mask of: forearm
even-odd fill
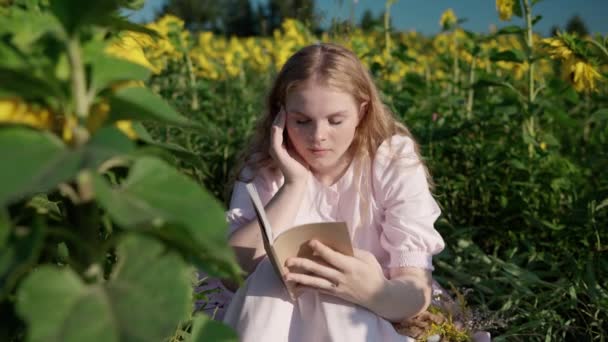
[[[400,322],[404,320],[415,316],[426,309],[430,303],[431,299],[431,277],[429,271],[421,270],[418,272],[402,274],[391,279],[386,279],[384,286],[367,308],[378,315],[392,322]]]
[[[306,186],[306,182],[294,183],[284,184],[265,207],[266,214],[273,230],[275,236],[292,226],[301,203]],[[237,230],[229,237],[229,244],[234,248],[237,259],[242,269],[249,275],[254,270],[257,264],[266,253],[264,249],[258,221],[257,218]]]

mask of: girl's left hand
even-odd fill
[[[354,249],[354,258],[336,251],[316,240],[312,240],[308,242],[310,246],[329,266],[304,258],[293,257],[286,260],[285,265],[288,269],[304,270],[313,274],[306,274],[289,272],[285,277],[285,281],[294,282],[298,296],[303,289],[311,289],[326,294],[332,295],[362,306],[368,308],[382,291],[387,281],[382,269],[375,256],[366,250]]]

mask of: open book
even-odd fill
[[[296,300],[292,288],[283,279],[283,275],[289,271],[285,266],[285,261],[290,257],[296,256],[310,259],[316,262],[329,266],[322,258],[313,255],[313,251],[308,245],[308,241],[315,239],[321,242],[331,248],[345,255],[353,256],[353,250],[349,233],[345,222],[327,222],[307,224],[296,226],[288,229],[275,237],[272,229],[266,216],[265,210],[255,187],[252,183],[248,183],[246,186],[257,216],[263,239],[263,242],[266,253],[278,276],[285,286],[292,300]],[[299,273],[308,273],[304,270],[296,270],[292,268],[291,271]]]

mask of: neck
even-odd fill
[[[352,160],[352,155],[349,153],[345,153],[335,165],[325,170],[312,170],[313,175],[316,177],[319,182],[326,186],[330,186],[334,184],[344,175],[348,168]]]

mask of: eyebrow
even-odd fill
[[[328,117],[345,116],[346,114],[346,110],[342,110],[335,112],[328,115],[326,116]],[[310,118],[308,115],[297,110],[290,110],[289,112],[300,115],[305,117]]]

